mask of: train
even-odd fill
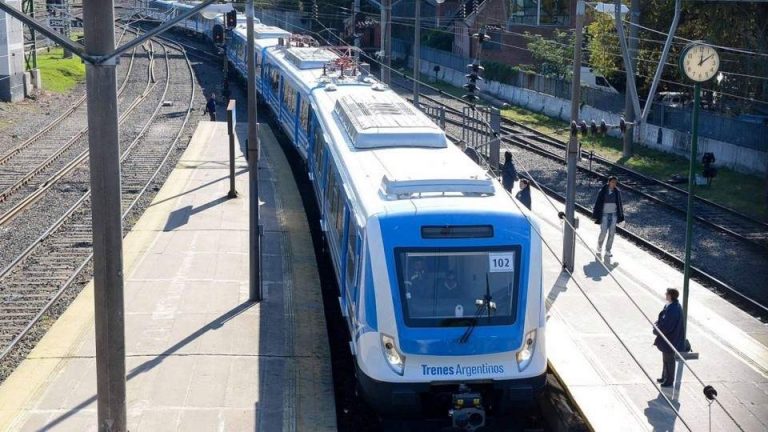
[[[466,156],[429,117],[371,75],[368,65],[357,62],[349,49],[322,45],[316,39],[255,21],[254,40],[258,69],[257,92],[303,161],[321,216],[320,222],[339,289],[339,307],[347,326],[359,392],[374,409],[385,415],[407,415],[436,409],[445,410],[459,429],[474,430],[485,424],[486,415],[531,402],[546,384],[545,299],[542,288],[542,242],[535,217],[515,205],[498,181]],[[238,17],[237,25],[228,30],[226,53],[232,71],[246,78],[246,23]],[[179,25],[210,37],[214,26],[224,22],[198,17]],[[191,6],[164,0],[151,0],[147,9],[166,11],[152,18],[167,19],[169,12]]]

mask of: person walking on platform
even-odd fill
[[[516,169],[512,160],[512,153],[506,150],[504,155],[505,159],[504,163],[502,167],[502,184],[504,188],[507,192],[511,192],[517,179],[517,173]]]
[[[519,187],[520,189],[517,193],[515,197],[518,200],[530,210],[531,210],[531,197],[529,181],[523,178],[524,179],[520,179]]]
[[[684,345],[682,308],[678,300],[679,296],[679,291],[673,288],[666,289],[666,299],[667,303],[663,309],[659,314],[653,332],[656,337],[654,344],[662,353],[663,368],[662,377],[656,380],[664,387],[670,387],[674,384],[675,374],[675,351],[682,351]],[[659,330],[666,337],[667,341],[659,335]]]
[[[600,224],[600,233],[598,239],[597,254],[601,256],[603,244],[607,233],[607,241],[605,242],[606,252],[606,257],[612,257],[611,251],[615,233],[616,224],[624,221],[624,217],[621,193],[617,186],[618,181],[616,176],[610,176],[607,182],[599,192],[593,208],[593,215],[596,224]]]
[[[207,101],[203,115],[208,114],[209,114],[210,118],[210,121],[216,121],[216,105],[215,94],[212,93]]]

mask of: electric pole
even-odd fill
[[[86,63],[88,133],[93,239],[94,292],[95,304],[95,334],[96,350],[98,431],[103,432],[122,432],[127,431],[124,316],[120,163],[116,69],[117,57],[102,63]],[[83,23],[85,39],[85,53],[95,58],[110,55],[115,49],[113,0],[83,0]]]
[[[353,38],[355,50],[354,56],[355,58],[356,64],[359,64],[359,54],[360,40],[358,30],[358,17],[360,13],[360,0],[354,0],[353,5]]]
[[[630,13],[629,44],[628,43],[631,68],[625,67],[627,71],[631,70],[636,72],[639,30],[640,0],[631,0]],[[625,93],[625,120],[630,123],[635,123],[636,114],[634,110],[632,95],[629,90],[630,86],[630,80],[635,80],[635,74],[626,73],[626,80],[627,83]],[[623,158],[631,157],[633,153],[633,141],[635,128],[632,128],[631,133],[625,133],[623,137]]]
[[[390,84],[391,52],[391,18],[392,0],[382,0],[381,13],[381,21],[380,25],[381,29],[381,46],[382,54],[381,79],[384,84]]]
[[[255,84],[256,74],[255,70],[254,21],[254,0],[248,0],[246,8],[247,22],[247,43],[248,53],[247,57],[248,83],[247,91],[248,95],[248,139],[247,151],[249,167],[249,248],[250,252],[249,261],[249,301],[262,301],[260,266],[261,255],[260,250],[261,225],[260,227],[258,177],[259,143],[257,119],[257,96]]]
[[[413,59],[413,100],[414,104],[418,109],[419,105],[420,85],[419,87],[420,73],[420,47],[421,1],[423,0],[414,0],[415,8],[415,17],[414,36]]]
[[[567,149],[567,179],[565,209],[566,223],[564,227],[563,252],[563,267],[572,273],[575,262],[575,199],[576,177],[578,158],[578,134],[573,127]],[[580,88],[580,78],[582,51],[581,47],[583,37],[582,32],[585,10],[584,0],[578,0],[576,10],[575,37],[571,103],[571,120],[573,125],[579,121]]]

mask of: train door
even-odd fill
[[[325,141],[323,132],[313,112],[312,129],[312,148],[310,164],[310,168],[311,178],[322,217],[323,211],[323,196],[322,192],[324,187],[325,173]]]

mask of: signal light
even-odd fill
[[[224,30],[222,26],[220,25],[215,25],[213,28],[213,40],[215,44],[219,45],[224,43]]]
[[[590,123],[590,132],[593,136],[596,135],[597,135],[598,131],[597,125],[595,121],[593,119]]]
[[[607,134],[608,128],[606,123],[605,120],[601,120],[600,124],[599,129],[600,134],[603,135]]]
[[[622,134],[624,134],[627,130],[627,124],[624,118],[622,117],[621,116],[619,123],[619,128]]]
[[[576,136],[578,132],[578,126],[576,122],[577,121],[571,121],[570,128],[571,136]]]
[[[226,27],[230,29],[235,28],[237,25],[237,12],[234,10],[231,11],[226,13]]]
[[[585,121],[583,121],[579,124],[579,128],[582,134],[582,135],[586,136],[588,131],[588,127]]]

